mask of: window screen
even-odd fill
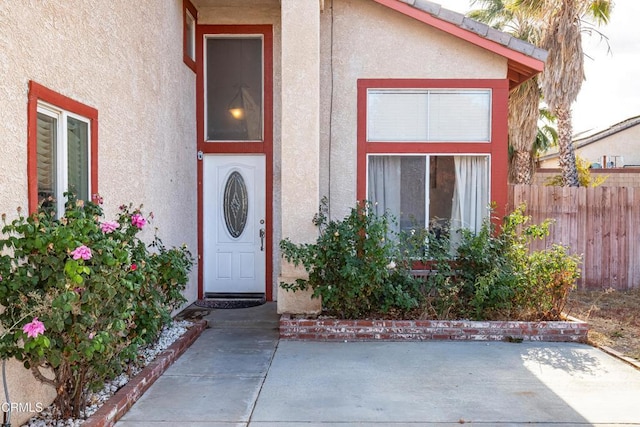
[[[208,141],[253,141],[262,140],[263,124],[263,72],[262,37],[213,37],[206,40],[206,137]]]

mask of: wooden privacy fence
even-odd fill
[[[584,289],[605,289],[609,287],[620,290],[640,287],[640,187],[613,187],[577,188],[521,185],[511,185],[509,189],[509,210],[526,203],[526,214],[532,216],[532,223],[539,223],[548,218],[555,220],[546,239],[533,243],[533,249],[541,249],[559,243],[570,247],[570,252],[582,255],[582,276],[578,283],[578,287]]]

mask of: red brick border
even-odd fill
[[[587,342],[588,324],[577,319],[570,318],[566,321],[534,322],[512,321],[475,321],[457,320],[453,321],[433,320],[354,320],[324,319],[304,319],[285,314],[280,317],[280,338],[287,340],[328,341],[412,341],[445,340],[496,341],[518,341]]]
[[[196,322],[186,333],[169,347],[158,355],[155,360],[148,365],[124,386],[119,390],[92,415],[83,422],[83,427],[111,427],[123,416],[144,393],[185,351],[197,339],[207,326],[207,320],[201,320]]]

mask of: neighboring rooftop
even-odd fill
[[[592,143],[598,140],[622,131],[634,126],[640,124],[640,116],[636,116],[624,120],[609,127],[603,130],[592,130],[574,135],[573,141],[576,147],[581,147]]]
[[[609,127],[603,130],[597,131],[590,130],[573,136],[573,144],[576,149],[589,145],[607,137],[623,131],[640,124],[640,116],[636,116],[624,120]],[[539,157],[539,160],[547,160],[558,156],[558,147],[552,147],[547,153]]]

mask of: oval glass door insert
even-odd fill
[[[225,223],[228,231],[233,238],[237,238],[241,235],[245,228],[248,215],[248,194],[246,185],[242,176],[238,171],[234,171],[229,176],[225,185],[224,192],[223,206]]]

